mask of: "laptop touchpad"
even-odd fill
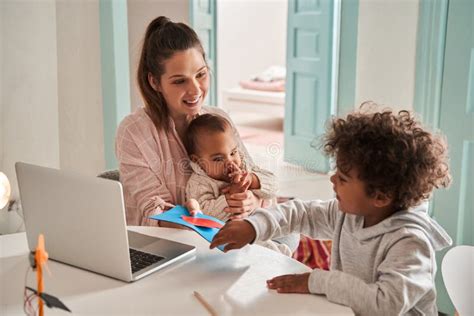
[[[128,231],[129,246],[132,248],[140,249],[147,248],[160,241],[160,238],[146,235],[138,233],[132,231]]]

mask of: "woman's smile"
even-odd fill
[[[198,105],[200,100],[201,100],[202,96],[203,95],[199,95],[199,96],[191,98],[187,98],[183,100],[184,104],[189,107],[194,107]]]

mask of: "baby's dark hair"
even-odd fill
[[[447,145],[445,137],[439,134],[430,133],[407,111],[401,111],[395,114],[388,110],[377,113],[367,113],[357,112],[349,114],[346,118],[334,118],[330,123],[324,138],[324,152],[329,156],[335,158],[337,167],[345,174],[354,166],[359,174],[358,178],[365,183],[367,195],[372,196],[377,190],[393,198],[393,205],[396,210],[403,210],[418,204],[423,200],[429,198],[434,188],[446,187],[450,184],[451,178],[449,171]]]
[[[188,155],[196,154],[198,147],[198,139],[202,132],[211,133],[222,132],[226,132],[232,126],[228,120],[221,116],[213,114],[204,114],[200,115],[191,121],[187,129],[184,139],[184,145],[187,151]]]

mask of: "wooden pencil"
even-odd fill
[[[218,315],[214,308],[209,304],[199,292],[195,291],[193,293],[194,295],[197,299],[206,309],[210,314],[212,316],[216,316]]]

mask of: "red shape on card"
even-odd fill
[[[219,228],[223,227],[223,225],[219,223],[209,219],[195,217],[187,216],[182,215],[181,218],[185,221],[196,226],[211,228]]]

